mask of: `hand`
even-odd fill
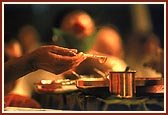
[[[28,56],[28,63],[30,63],[33,70],[42,69],[43,69],[50,72],[57,74],[59,74],[66,71],[71,69],[77,66],[82,60],[83,62],[83,57],[81,55],[77,55],[77,50],[65,48],[60,47],[51,45],[52,46],[43,46],[39,48],[33,52]]]
[[[97,74],[97,72],[95,71],[95,67],[96,68],[104,72],[106,72],[111,69],[111,65],[110,65],[107,63],[100,63],[100,61],[96,58],[87,57],[84,61],[80,63],[78,67],[77,66],[75,70],[78,74],[93,75]]]

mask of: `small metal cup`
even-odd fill
[[[109,85],[109,89],[110,93],[111,93],[117,96],[117,97],[124,98],[130,98],[134,97],[135,91],[135,73],[137,72],[133,71],[127,71],[125,72],[110,72],[109,77],[110,84]]]

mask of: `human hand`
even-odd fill
[[[29,64],[30,62],[32,70],[43,69],[50,72],[57,74],[59,74],[71,69],[74,68],[79,65],[79,63],[83,61],[84,59],[81,55],[77,55],[77,50],[73,49],[64,48],[52,45],[50,46],[43,46],[34,51],[29,55],[28,56],[28,62]]]
[[[96,68],[104,72],[105,72],[110,69],[111,69],[111,66],[107,63],[106,62],[102,63],[99,58],[97,58],[93,57],[95,56],[91,57],[88,56],[85,60],[80,63],[78,67],[76,67],[75,71],[79,74],[85,74],[94,75],[98,73],[95,71],[95,67]]]

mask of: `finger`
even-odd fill
[[[57,58],[57,62],[58,60],[60,64],[61,62],[60,61],[64,62],[63,63],[75,61],[80,57],[76,56],[71,56],[67,55],[69,56],[65,55],[67,56],[61,55],[59,55],[55,53],[51,52],[49,52],[50,57],[52,57],[52,60],[56,60]]]
[[[66,56],[75,56],[77,52],[77,50],[75,49],[70,49],[56,46],[54,46],[53,45],[52,50],[49,50],[53,53],[55,53],[59,55]]]

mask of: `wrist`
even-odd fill
[[[31,72],[35,71],[39,68],[37,68],[35,59],[33,57],[29,55],[25,56],[25,62],[26,66],[30,73]]]
[[[19,78],[31,72],[35,71],[35,70],[31,64],[30,61],[30,60],[26,55],[15,59],[12,59],[6,62],[5,61],[4,68],[4,77],[5,75],[4,79],[5,84],[6,83],[17,80]]]

